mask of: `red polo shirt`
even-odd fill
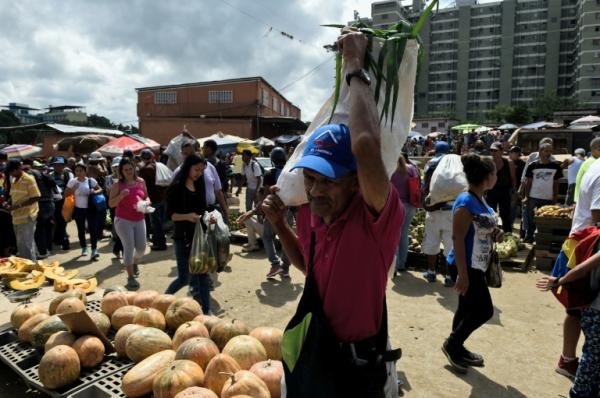
[[[335,334],[343,342],[356,342],[375,335],[378,331],[382,320],[383,302],[385,296],[388,272],[397,249],[404,215],[404,209],[396,190],[390,185],[389,194],[385,207],[379,216],[375,217],[364,202],[361,194],[357,193],[345,212],[328,227],[321,218],[312,214],[309,205],[300,206],[297,216],[298,237],[302,248],[305,262],[308,266],[311,231],[316,233],[315,262],[314,274],[324,306],[324,311]]]

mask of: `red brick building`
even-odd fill
[[[174,85],[137,88],[138,101],[137,110],[140,131],[143,135],[166,145],[171,138],[180,133],[185,125],[190,133],[199,138],[211,135],[217,132],[253,139],[263,136],[270,138],[284,134],[292,134],[304,131],[307,127],[301,120],[301,111],[260,76],[235,79]]]

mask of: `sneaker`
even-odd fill
[[[555,371],[560,374],[571,379],[574,379],[576,375],[579,364],[579,360],[577,357],[573,360],[569,361],[565,361],[561,355],[560,359]]]
[[[133,274],[136,278],[140,276],[140,273],[138,264],[133,264]]]
[[[269,273],[265,276],[269,279],[273,278],[278,275],[282,273],[284,271],[279,267],[271,267]]]
[[[286,271],[282,270],[280,274],[282,278],[286,279],[290,278],[290,276],[289,271]]]
[[[424,273],[423,272],[423,276],[428,282],[432,283],[436,281],[436,275],[434,272],[428,271]]]
[[[91,254],[91,260],[97,260],[99,258],[99,254],[98,254],[96,249],[92,249]]]
[[[87,254],[87,247],[81,249],[81,254],[82,256],[86,256]]]
[[[482,356],[476,353],[471,352],[463,346],[461,352],[462,350],[462,357],[465,362],[470,366],[479,367],[484,367],[484,360]]]
[[[449,288],[454,287],[455,283],[455,282],[450,276],[446,276],[444,280],[444,286]]]
[[[442,350],[445,355],[450,363],[452,367],[456,372],[464,374],[467,373],[468,365],[464,359],[459,351],[455,348],[446,340],[442,346]]]
[[[37,255],[37,259],[45,259],[49,257],[50,255],[50,253],[48,252],[44,254],[39,254]]]
[[[126,288],[131,291],[137,290],[140,288],[140,284],[139,283],[135,278],[136,277],[129,277],[127,281]]]
[[[121,252],[119,251],[113,251],[113,255],[114,255],[116,259],[121,259]]]
[[[247,246],[249,247],[242,248],[242,252],[248,253],[253,252],[259,251],[261,249],[257,246]]]

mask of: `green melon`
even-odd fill
[[[53,334],[60,331],[70,331],[67,327],[62,321],[58,315],[54,315],[34,327],[30,334],[30,342],[35,348],[43,350],[47,341],[50,337]]]

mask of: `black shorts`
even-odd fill
[[[567,309],[566,312],[569,315],[574,317],[578,319],[581,319],[582,315],[582,310],[580,309]]]

